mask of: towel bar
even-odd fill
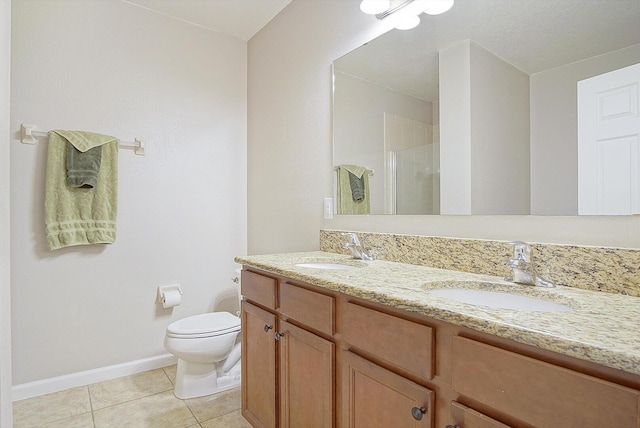
[[[369,176],[373,176],[374,174],[374,169],[366,168],[367,173]],[[338,166],[334,166],[334,172],[337,171],[338,171]]]
[[[36,125],[22,123],[21,126],[21,143],[26,144],[36,144],[38,141],[36,137],[48,137],[48,132],[35,130]],[[146,145],[146,141],[140,138],[135,138],[134,142],[123,141],[119,141],[119,148],[124,149],[132,149],[136,155],[145,155]]]

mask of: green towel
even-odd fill
[[[115,137],[79,131],[66,131],[57,130],[49,132],[45,192],[45,214],[46,236],[49,251],[73,245],[102,244],[115,242],[116,234],[117,200],[117,171],[118,141]],[[79,187],[70,187],[67,183],[66,161],[69,142],[77,149],[85,152],[95,147],[101,147],[101,162],[95,187],[91,188]]]
[[[337,213],[345,215],[354,214],[370,214],[370,200],[368,176],[366,168],[353,165],[341,165],[338,167],[337,202]],[[356,189],[352,188],[350,176],[352,175],[360,181],[363,187],[356,186]],[[362,198],[357,201],[356,198]]]
[[[353,201],[359,202],[363,201],[365,196],[365,189],[364,178],[365,174],[359,177],[358,177],[349,171],[348,175],[352,194]]]
[[[70,187],[76,187],[93,188],[97,186],[98,173],[100,168],[101,162],[102,146],[94,147],[84,152],[80,151],[70,142],[67,145],[66,169],[67,175],[67,185]]]

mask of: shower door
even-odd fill
[[[386,214],[439,214],[439,147],[437,135],[437,126],[391,114],[385,113],[385,210]]]

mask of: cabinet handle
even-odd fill
[[[415,407],[414,406],[411,410],[411,413],[415,420],[416,420],[420,421],[423,417],[423,416],[426,412],[426,408],[424,407],[419,407],[421,408]]]
[[[263,328],[265,332],[267,332],[273,328],[273,327],[274,326],[265,324]]]
[[[274,336],[276,340],[279,340],[286,334],[282,333],[276,332]]]
[[[446,425],[446,427],[444,428],[461,428],[460,425]]]

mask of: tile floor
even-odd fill
[[[40,427],[45,428],[217,428],[248,428],[252,427],[242,417],[240,412],[241,398],[239,388],[204,397],[185,400],[178,399],[173,394],[176,366],[174,365],[112,380],[23,400],[13,403],[14,419],[14,428]]]

